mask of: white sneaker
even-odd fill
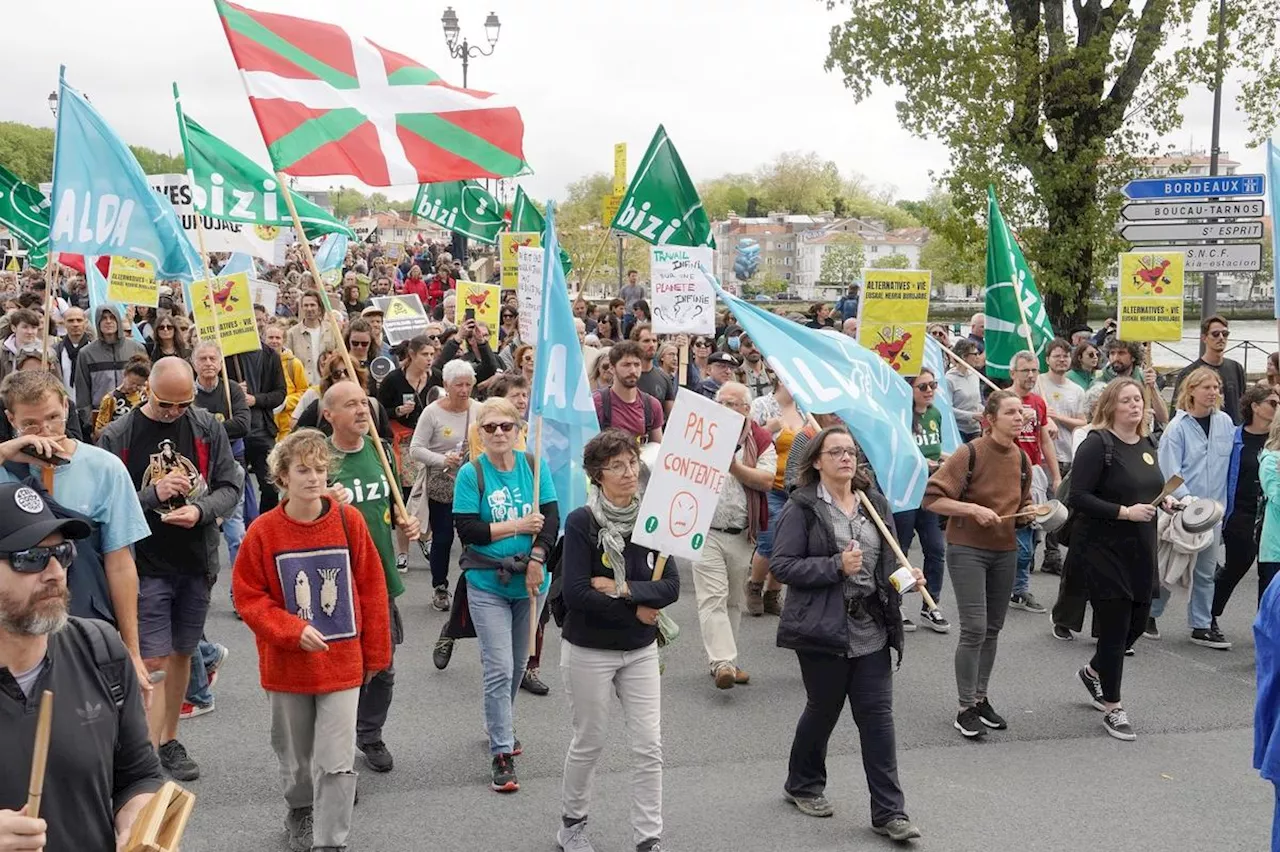
[[[557,832],[556,841],[562,852],[595,852],[594,848],[585,835],[586,819],[582,821],[567,827],[562,824]]]

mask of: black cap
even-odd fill
[[[734,356],[726,352],[716,352],[707,357],[707,365],[719,363],[727,364],[732,367],[738,367],[738,362]]]
[[[31,486],[15,483],[0,484],[0,553],[18,552],[36,546],[46,537],[56,532],[62,532],[65,537],[71,539],[82,539],[91,535],[91,527],[84,521],[72,518],[56,518],[45,500]]]

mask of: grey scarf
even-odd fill
[[[605,498],[600,488],[593,486],[589,491],[588,506],[599,528],[598,543],[602,551],[604,564],[613,571],[616,587],[619,591],[626,581],[625,547],[630,538],[638,513],[640,502],[638,494],[633,496],[629,504],[623,507],[616,506]]]

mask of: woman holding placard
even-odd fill
[[[659,554],[630,540],[639,509],[639,450],[633,436],[618,429],[605,429],[584,447],[584,466],[592,485],[587,505],[574,510],[566,519],[562,566],[562,596],[565,608],[560,663],[571,712],[573,736],[566,759],[563,782],[562,822],[556,843],[567,852],[583,852],[592,848],[585,837],[592,774],[601,753],[614,693],[622,704],[632,755],[632,829],[637,850],[655,848],[662,834],[661,794],[662,768],[660,717],[661,690],[657,641],[660,610],[678,600],[680,584],[674,560],[666,559],[659,577],[655,571]]]
[[[860,501],[861,491],[882,519],[890,514],[886,498],[870,489],[870,478],[857,464],[857,448],[847,429],[839,426],[824,429],[805,445],[798,485],[775,525],[771,569],[788,588],[778,631],[778,646],[796,650],[808,699],[795,731],[784,796],[807,816],[829,817],[834,810],[825,796],[827,744],[847,699],[859,730],[864,769],[870,794],[872,830],[898,842],[921,836],[910,820],[898,778],[892,700],[891,647],[901,657],[903,638],[899,584],[912,587],[925,581],[919,569],[898,569],[894,551]]]

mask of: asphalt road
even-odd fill
[[[1074,672],[1093,652],[1087,639],[1066,643],[1051,638],[1049,616],[1010,611],[991,688],[992,704],[1009,719],[1010,728],[978,742],[963,741],[953,727],[955,694],[952,660],[957,634],[911,633],[894,689],[900,772],[910,814],[925,836],[911,845],[918,850],[1054,852],[1077,849],[1260,852],[1268,848],[1274,792],[1251,768],[1254,677],[1252,631],[1254,576],[1240,585],[1221,625],[1236,646],[1228,653],[1192,646],[1185,628],[1185,594],[1177,592],[1162,623],[1163,641],[1139,641],[1137,656],[1126,661],[1124,697],[1139,739],[1126,744],[1107,737]],[[521,792],[501,796],[488,790],[488,755],[482,720],[478,651],[473,641],[460,642],[448,670],[437,672],[429,658],[444,615],[429,608],[430,576],[416,557],[400,604],[408,638],[398,650],[396,696],[384,737],[396,760],[393,772],[381,776],[363,768],[351,842],[352,852],[407,852],[411,850],[555,850],[562,763],[571,732],[558,669],[559,634],[549,627],[542,674],[554,691],[542,699],[522,692],[515,715],[525,754],[517,760]],[[677,850],[876,850],[894,846],[869,831],[869,808],[854,724],[846,714],[830,743],[828,795],[837,809],[834,819],[805,818],[780,798],[790,740],[805,697],[794,655],[775,646],[776,618],[744,618],[740,664],[752,674],[751,685],[717,692],[707,674],[689,580],[672,614],[685,630],[666,658],[663,692],[665,848]],[[252,635],[230,612],[223,577],[206,632],[232,650],[216,688],[217,711],[182,724],[179,735],[201,767],[203,777],[190,785],[198,799],[183,851],[284,850],[283,804],[276,760],[270,748],[268,701],[259,684]],[[599,852],[631,851],[627,758],[620,712],[615,712],[614,736],[597,770],[589,834]],[[1057,578],[1035,574],[1032,591],[1048,606],[1054,600]],[[940,605],[951,617],[949,587]]]

